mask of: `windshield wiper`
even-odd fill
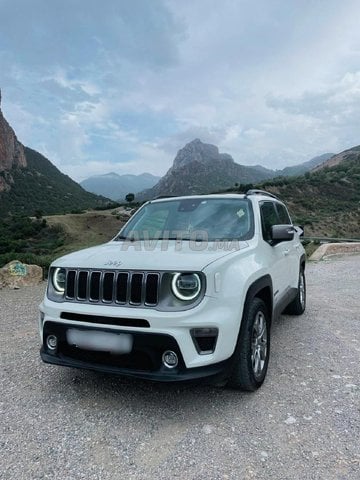
[[[186,241],[192,241],[199,242],[207,241],[209,240],[203,238],[179,237],[166,237],[164,238],[160,238],[160,240],[169,240]]]
[[[122,235],[120,235],[115,238],[116,241],[121,240],[126,240],[132,242],[134,242],[135,240],[139,240],[141,239],[136,239],[133,237],[129,237]]]
[[[126,240],[131,242],[138,241],[162,241],[166,240],[177,241],[190,241],[201,242],[208,241],[208,239],[201,238],[179,237],[166,237],[144,238],[139,238],[129,237],[122,235],[120,235],[115,238],[115,241],[122,240]]]

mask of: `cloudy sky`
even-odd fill
[[[237,162],[249,165],[261,164],[270,168],[279,168],[301,162],[326,152],[337,152],[360,143],[360,2],[356,0],[248,0],[0,0],[0,86],[2,90],[2,110],[23,143],[41,152],[63,171],[78,181],[95,174],[111,172],[164,174],[172,163],[178,149],[195,138],[218,145],[221,151],[231,154]]]

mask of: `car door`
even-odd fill
[[[266,200],[260,203],[260,207],[263,243],[263,244],[269,264],[269,269],[272,279],[273,285],[274,305],[278,304],[285,296],[289,288],[288,253],[289,247],[288,242],[283,242],[273,245],[271,239],[271,226],[280,224],[278,213],[276,207],[275,202]]]
[[[284,244],[284,248],[283,252],[287,260],[287,266],[289,287],[297,285],[299,273],[299,250],[301,246],[299,236],[296,232],[292,241],[283,242]],[[276,208],[278,215],[279,220],[279,224],[290,225],[292,226],[292,222],[290,218],[289,214],[286,208],[282,203],[276,202]]]

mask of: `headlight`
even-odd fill
[[[53,272],[52,278],[52,282],[55,290],[59,293],[64,293],[65,289],[66,271],[64,268],[55,268]]]
[[[194,300],[198,295],[201,289],[201,281],[199,275],[194,273],[176,273],[173,277],[171,285],[174,295],[181,300],[187,301]]]

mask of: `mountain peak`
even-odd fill
[[[172,166],[153,188],[147,190],[137,195],[137,199],[153,198],[162,195],[186,195],[207,193],[216,191],[220,189],[225,189],[233,186],[235,182],[240,183],[252,183],[272,176],[272,171],[262,171],[255,167],[246,167],[236,163],[230,155],[226,153],[219,153],[219,149],[214,145],[204,143],[197,138],[187,144],[178,151]]]
[[[231,156],[227,154],[220,154],[217,146],[210,144],[204,143],[199,139],[197,138],[186,144],[182,149],[181,148],[178,152],[173,163],[173,167],[171,168],[177,169],[182,167],[192,162],[198,162],[202,164],[209,164],[215,161],[222,160],[229,160],[233,162],[233,160]]]

